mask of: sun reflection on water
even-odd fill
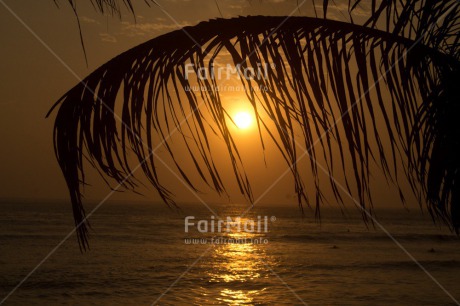
[[[220,298],[217,299],[229,305],[251,304],[255,301],[253,297],[260,294],[260,292],[265,290],[265,288],[261,290],[245,290],[247,291],[239,290],[223,289],[220,293]]]
[[[254,303],[254,299],[258,297],[262,292],[266,290],[270,279],[270,273],[267,265],[272,266],[275,264],[273,259],[266,254],[266,245],[262,244],[244,243],[227,243],[229,244],[216,245],[213,252],[210,267],[207,273],[209,277],[208,283],[211,288],[218,289],[217,296],[219,302],[231,305],[250,304]],[[261,237],[260,233],[234,232],[226,234],[227,238],[237,240],[246,239],[246,241]]]

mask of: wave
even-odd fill
[[[311,274],[313,272],[319,272],[323,273],[327,271],[367,270],[370,269],[382,269],[389,270],[394,269],[395,271],[406,270],[415,270],[420,269],[416,263],[410,260],[405,260],[401,261],[393,261],[371,262],[361,262],[347,263],[343,264],[338,262],[329,264],[314,264],[294,265],[290,268],[293,277],[303,277],[307,274]],[[460,261],[454,260],[423,260],[417,262],[422,266],[428,269],[445,268],[459,267]]]
[[[313,241],[319,242],[323,241],[327,242],[328,241],[373,241],[390,240],[389,236],[385,234],[363,233],[316,233],[314,234],[290,234],[267,236],[271,241],[284,241],[303,242],[307,243]],[[434,241],[438,242],[449,241],[460,242],[460,237],[453,235],[427,234],[405,233],[407,234],[391,234],[393,238],[399,241]]]

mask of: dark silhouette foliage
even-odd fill
[[[433,218],[442,220],[458,233],[460,226],[460,126],[457,122],[459,114],[460,55],[459,50],[459,10],[456,1],[350,1],[348,5],[350,23],[328,19],[329,1],[324,0],[322,17],[274,17],[260,16],[211,20],[157,37],[121,54],[100,67],[60,98],[49,112],[56,110],[54,133],[55,152],[69,189],[80,245],[86,249],[88,232],[80,189],[85,180],[85,165],[95,167],[107,182],[113,181],[128,189],[135,189],[137,181],[130,175],[132,168],[127,154],[134,154],[146,177],[168,205],[174,205],[173,196],[161,182],[157,172],[154,150],[157,137],[161,140],[185,181],[194,189],[196,180],[201,180],[218,192],[225,193],[226,188],[215,164],[212,147],[208,141],[210,130],[224,140],[235,178],[242,194],[252,201],[252,191],[235,142],[229,129],[231,121],[223,105],[220,92],[215,89],[220,81],[213,77],[191,81],[185,74],[185,63],[193,63],[196,70],[205,67],[213,70],[212,62],[224,51],[230,54],[232,65],[255,69],[265,63],[269,63],[267,78],[240,80],[257,117],[260,140],[264,145],[264,132],[276,144],[292,173],[299,204],[315,205],[318,212],[323,198],[316,158],[322,159],[331,178],[328,183],[337,201],[344,202],[333,176],[337,173],[344,173],[347,190],[357,197],[364,208],[372,208],[370,163],[377,163],[388,179],[398,185],[400,174],[396,163],[405,162],[405,174],[420,202],[426,204]],[[179,131],[199,175],[189,176],[167,137],[175,128]],[[298,127],[302,133],[302,146],[308,150],[315,194],[307,194],[297,160],[303,152],[294,138]],[[367,4],[370,13],[361,24],[354,23],[354,12]],[[207,90],[187,91],[194,82]],[[180,122],[188,113],[192,114],[185,123]],[[339,154],[332,152],[335,145]]]

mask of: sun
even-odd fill
[[[233,121],[234,121],[236,126],[240,129],[247,129],[251,127],[253,122],[253,118],[252,117],[248,112],[244,111],[240,111],[233,116]]]

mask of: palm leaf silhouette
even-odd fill
[[[262,144],[266,141],[264,134],[276,144],[292,173],[299,204],[315,205],[317,211],[324,200],[316,159],[322,159],[331,177],[342,172],[348,191],[358,197],[362,206],[371,209],[370,164],[376,162],[384,172],[386,177],[397,185],[401,175],[396,164],[403,161],[406,167],[404,173],[421,202],[426,201],[428,209],[433,218],[442,220],[458,233],[460,225],[459,187],[460,183],[460,127],[457,123],[459,93],[455,88],[460,81],[459,40],[459,12],[455,1],[408,1],[405,5],[395,1],[370,1],[370,16],[359,25],[354,22],[353,13],[366,3],[359,1],[350,1],[348,7],[351,22],[347,23],[327,19],[328,1],[323,1],[323,18],[297,17],[267,17],[261,16],[211,20],[157,37],[121,54],[100,67],[69,91],[55,103],[48,115],[57,108],[54,135],[55,152],[69,189],[80,245],[84,250],[88,245],[88,232],[80,189],[85,180],[85,163],[95,167],[107,182],[114,181],[133,191],[139,182],[129,174],[133,171],[127,154],[136,156],[146,177],[168,205],[174,205],[173,196],[161,182],[157,171],[154,150],[160,141],[167,150],[184,180],[194,189],[196,180],[201,180],[220,193],[226,193],[226,187],[216,165],[212,147],[208,140],[211,133],[218,135],[225,143],[235,178],[242,194],[252,201],[252,191],[235,142],[229,129],[230,119],[222,102],[218,77],[188,79],[185,65],[192,63],[196,74],[200,68],[212,69],[216,58],[225,51],[229,53],[233,67],[256,69],[266,63],[267,73],[265,78],[240,79],[248,100],[254,108]],[[187,173],[167,135],[177,129],[199,175],[192,176]],[[307,194],[302,178],[302,171],[296,160],[304,153],[294,135],[301,130],[301,144],[311,157],[309,166],[316,191],[314,195]],[[343,201],[335,180],[331,178],[328,183],[336,200]],[[189,91],[195,83],[205,90]],[[387,147],[383,138],[389,138]]]

